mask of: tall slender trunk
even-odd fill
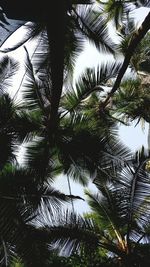
[[[66,2],[65,0],[61,0],[58,5],[58,1],[57,1],[53,4],[53,8],[50,11],[49,16],[47,19],[47,31],[49,43],[50,51],[50,66],[52,86],[51,91],[51,105],[49,114],[49,118],[47,127],[48,133],[50,136],[54,132],[57,127],[58,117],[58,111],[60,99],[62,91],[63,83],[64,58],[65,35],[66,20],[67,10]]]
[[[110,99],[118,89],[119,87],[123,77],[129,65],[131,58],[133,55],[135,51],[135,50],[139,44],[146,34],[150,29],[150,12],[149,12],[142,24],[139,28],[135,33],[130,41],[130,42],[126,51],[125,57],[123,62],[116,79],[112,89],[111,90],[106,98],[103,103],[100,103],[100,110],[102,110],[106,107],[109,102]]]

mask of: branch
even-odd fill
[[[126,52],[124,60],[117,77],[116,80],[112,89],[105,100],[105,101],[100,104],[99,108],[103,110],[107,105],[108,104],[110,99],[118,89],[120,85],[122,79],[127,69],[134,52],[135,52],[135,50],[138,45],[150,28],[150,12],[149,12],[144,21],[138,30],[133,36],[130,42]]]

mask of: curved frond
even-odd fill
[[[15,133],[17,141],[20,143],[32,141],[35,136],[41,131],[42,131],[42,115],[40,111],[29,112],[27,111],[19,110],[15,115],[13,119],[12,120],[13,126]]]
[[[131,9],[131,4],[123,0],[119,1],[114,0],[110,0],[105,3],[102,0],[103,6],[102,4],[103,10],[104,15],[106,15],[108,21],[112,20],[115,24],[116,28],[119,29],[127,18],[128,14]],[[101,4],[101,1],[100,2]]]
[[[30,58],[29,55],[28,51],[25,46],[26,57],[25,60],[25,72],[22,79],[22,83],[20,85],[20,89],[21,87],[22,91],[24,106],[33,110],[34,109],[41,109],[44,113],[44,106],[47,104],[44,101],[44,90],[41,90],[40,82],[37,75],[37,70],[35,74],[35,71]],[[44,84],[41,85],[44,86]],[[46,98],[45,100],[47,100]]]
[[[124,199],[122,198],[121,200],[121,195],[117,190],[113,190],[113,186],[112,186],[108,184],[103,184],[98,186],[99,192],[98,194],[94,194],[89,192],[90,191],[86,191],[86,194],[88,198],[88,202],[91,208],[101,231],[105,229],[107,229],[109,238],[113,237],[123,244],[124,235],[123,228],[124,227],[126,223],[125,221],[126,217],[126,213],[122,213],[125,211],[121,205],[120,201]]]
[[[77,25],[76,24],[73,17],[69,15],[67,17],[66,27],[65,38],[64,57],[64,78],[67,78],[68,74],[72,76],[73,75],[73,71],[75,66],[76,60],[80,54],[84,49],[84,38],[79,34]]]
[[[23,25],[19,26],[13,34],[9,37],[7,38],[9,39],[18,32],[20,31],[25,32],[25,33],[24,37],[22,34],[22,37],[19,42],[17,38],[17,42],[12,45],[11,47],[7,47],[7,39],[0,47],[0,51],[4,53],[7,53],[13,51],[22,46],[28,41],[37,37],[43,28],[43,26],[39,24],[35,23],[28,22]]]
[[[7,55],[3,56],[2,57],[0,63],[0,94],[5,93],[7,92],[8,94],[8,89],[12,87],[13,81],[14,76],[19,69],[19,62],[18,62],[12,57],[10,57]]]
[[[96,92],[101,93],[99,92],[105,91],[104,90],[103,86],[107,86],[107,82],[112,79],[118,74],[121,64],[117,63],[110,63],[109,61],[109,64],[102,64],[99,66],[95,68],[91,69],[89,68],[85,70],[85,71],[79,78],[75,85],[75,88],[70,85],[70,86],[66,91],[61,101],[61,106],[66,109],[70,112],[74,112],[82,103],[83,106],[84,102],[83,101],[87,99],[92,93]]]
[[[53,168],[52,151],[50,151],[49,143],[46,138],[42,137],[36,137],[32,142],[28,144],[26,148],[25,163],[27,167],[35,172],[37,176],[37,179],[39,179],[42,181],[43,179],[47,179]]]
[[[76,19],[79,26],[79,28],[82,34],[88,38],[96,47],[99,51],[106,52],[113,54],[115,53],[116,46],[110,38],[109,36],[107,27],[105,19],[101,16],[103,15],[92,8],[94,7],[87,6],[83,6],[82,9],[80,6],[78,10],[73,9],[74,14],[75,18]]]
[[[84,219],[79,215],[77,215],[68,211],[64,211],[62,212],[60,217],[60,215],[56,214],[56,218],[51,222],[47,216],[46,217],[43,223],[41,219],[39,222],[42,226],[43,224],[43,230],[46,226],[47,232],[47,238],[51,244],[51,249],[54,249],[56,246],[62,254],[63,253],[66,255],[70,255],[71,253],[75,251],[79,251],[81,247],[79,247],[83,245],[87,248],[92,246],[92,250],[94,250],[98,245],[98,238],[94,229],[94,225],[91,219]]]
[[[140,80],[139,78],[136,80],[132,80],[130,79],[122,83],[120,88],[116,94],[113,99],[114,107],[115,107],[113,112],[117,112],[120,117],[124,118],[132,120],[130,121],[138,119],[138,121],[142,118],[148,122],[150,121],[149,114],[149,100],[150,102],[149,94],[147,86],[143,83],[141,78]]]

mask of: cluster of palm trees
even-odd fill
[[[149,153],[143,148],[134,155],[120,141],[118,135],[118,124],[143,119],[149,122],[149,55],[150,36],[148,32],[150,17],[149,12],[138,31],[130,17],[130,11],[142,5],[148,6],[150,1],[97,1],[91,3],[91,1],[60,1],[62,5],[58,9],[58,20],[54,28],[52,17],[45,13],[45,24],[42,16],[42,22],[25,23],[26,31],[24,38],[10,47],[1,47],[2,56],[0,74],[0,226],[0,266],[42,267],[57,266],[90,266],[113,266],[134,267],[149,266],[150,210],[150,180]],[[75,213],[73,204],[77,199],[83,201],[82,197],[63,193],[55,189],[53,184],[59,173],[84,185],[91,179],[97,188],[97,194],[89,191],[85,192],[92,212],[82,216]],[[115,61],[102,64],[95,69],[86,69],[74,84],[72,79],[74,66],[76,58],[84,48],[83,44],[88,38],[102,53],[113,54]],[[11,56],[12,52],[21,47],[25,52],[25,73],[16,95],[21,89],[22,99],[18,101],[10,96],[9,91],[13,86],[12,79],[19,69],[19,63]],[[113,21],[121,40],[120,45],[115,44],[109,37],[107,24],[109,20]],[[16,154],[22,143],[26,146],[23,165],[18,163]],[[122,78],[129,65],[136,76],[135,80],[130,78],[122,82]],[[12,8],[7,1],[2,1],[1,5],[7,16]],[[31,56],[29,50],[32,40],[36,40],[36,48]],[[118,54],[125,55],[122,64],[116,60]],[[72,204],[72,211],[66,209],[66,203]],[[110,92],[106,93],[105,89],[110,87]],[[18,19],[27,19],[23,17]]]

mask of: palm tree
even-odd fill
[[[107,17],[107,21],[112,21],[118,32],[123,33],[127,33],[128,31],[128,22],[129,24],[131,20],[130,16],[130,12],[131,12],[136,9],[141,7],[141,6],[145,7],[149,7],[149,1],[147,0],[142,1],[136,0],[131,1],[121,0],[120,1],[112,0],[105,1],[97,0],[97,2],[101,5],[102,11],[105,15]]]
[[[95,170],[100,177],[113,179],[109,176],[110,172],[114,174],[119,161],[120,170],[124,164],[122,157],[126,154],[111,132],[115,124],[113,120],[107,112],[99,114],[97,110],[99,98],[95,93],[102,83],[112,77],[110,69],[106,68],[104,72],[99,71],[98,80],[93,84],[92,74],[88,71],[86,75],[77,86],[77,94],[73,91],[68,93],[60,100],[62,90],[64,63],[64,57],[67,63],[68,48],[64,38],[74,40],[74,32],[70,37],[70,26],[65,28],[65,25],[71,25],[75,31],[78,29],[87,36],[93,38],[96,45],[99,46],[100,42],[100,36],[105,36],[105,29],[103,21],[99,21],[98,13],[89,8],[81,9],[77,10],[74,6],[62,6],[58,12],[60,16],[62,24],[56,33],[49,23],[47,26],[50,48],[50,56],[46,61],[47,55],[43,58],[42,65],[36,62],[38,53],[35,53],[35,57],[31,59],[25,46],[27,67],[26,73],[27,83],[22,85],[27,88],[23,98],[26,102],[22,107],[14,106],[14,103],[4,91],[1,100],[1,111],[5,110],[1,132],[4,142],[0,145],[7,147],[8,155],[2,160],[0,177],[1,175],[2,214],[1,231],[3,234],[1,238],[1,253],[4,264],[8,265],[7,259],[8,251],[10,256],[12,251],[21,257],[28,266],[46,266],[45,259],[49,258],[49,249],[47,244],[50,236],[31,225],[33,221],[33,215],[37,215],[41,206],[41,202],[47,202],[50,211],[53,200],[56,208],[58,207],[60,202],[64,200],[69,200],[72,196],[66,196],[55,191],[47,182],[54,179],[51,175],[57,171],[61,171],[81,180],[84,184],[87,176],[87,172],[95,175]],[[20,169],[13,165],[9,165],[14,157],[14,145],[23,140],[32,141],[32,143],[27,150],[26,159],[26,167]],[[32,30],[32,34],[38,31],[35,24]],[[106,41],[105,49],[106,47],[110,52],[111,48]],[[45,42],[45,31],[42,32],[43,39]],[[76,46],[72,46],[71,52],[76,50]],[[106,118],[109,123],[105,130]],[[88,102],[86,98],[92,94]],[[48,47],[43,41],[42,46]],[[22,232],[22,241],[19,237]],[[8,218],[8,213],[13,214]],[[43,72],[44,66],[46,66],[45,72]],[[45,78],[48,72],[48,79]],[[6,141],[3,134],[6,134]],[[38,256],[40,250],[40,260]],[[66,97],[69,102],[65,101]],[[9,106],[9,110],[5,109]]]
[[[41,217],[41,212],[44,206],[51,212],[51,217],[63,202],[68,202],[72,199],[80,199],[82,198],[70,195],[68,196],[54,189],[51,184],[55,178],[55,173],[62,171],[73,176],[74,178],[79,179],[85,184],[86,182],[86,172],[88,171],[93,174],[95,171],[95,166],[100,161],[99,157],[102,152],[107,159],[107,150],[110,155],[110,147],[113,146],[115,141],[110,139],[110,146],[107,143],[107,138],[102,134],[96,133],[96,129],[91,130],[91,123],[87,124],[87,116],[81,116],[81,113],[75,114],[75,107],[73,107],[71,114],[67,109],[67,102],[63,96],[58,130],[54,138],[53,142],[50,147],[47,131],[47,122],[49,117],[49,113],[46,106],[48,101],[50,81],[44,83],[44,89],[40,82],[40,78],[45,75],[42,68],[35,73],[27,53],[27,63],[28,63],[26,72],[27,78],[22,85],[24,90],[23,95],[23,102],[16,102],[15,98],[12,99],[8,93],[12,84],[11,80],[17,69],[18,65],[15,60],[7,56],[3,57],[1,77],[0,116],[0,141],[0,148],[3,152],[1,157],[0,168],[0,182],[1,214],[0,227],[1,247],[0,251],[1,259],[1,264],[8,266],[16,257],[20,257],[29,266],[46,266],[50,253],[44,238],[42,242],[41,232],[36,227],[34,221],[37,216]],[[17,148],[24,142],[31,142],[27,150],[25,167],[18,166],[15,153]],[[102,81],[112,75],[110,70],[106,68],[104,72],[101,71],[99,75],[99,81]],[[82,100],[86,91],[81,80],[79,96]],[[110,128],[114,124],[110,119]],[[37,251],[41,251],[39,260]],[[118,70],[114,66],[114,72]],[[121,155],[122,151],[116,151]],[[90,89],[86,88],[87,94]],[[109,126],[107,131],[109,136]],[[111,158],[109,162],[111,168]],[[72,95],[75,95],[73,90]]]
[[[61,203],[69,201],[72,199],[81,199],[80,197],[69,195],[65,195],[53,188],[50,183],[54,181],[56,173],[62,172],[86,185],[88,176],[95,177],[96,173],[103,174],[104,179],[108,179],[110,173],[112,173],[116,165],[122,167],[125,158],[129,156],[129,152],[121,146],[117,140],[115,122],[107,113],[100,115],[97,109],[99,101],[99,90],[102,91],[101,86],[107,80],[116,75],[119,69],[118,65],[106,66],[97,70],[97,74],[89,70],[80,78],[76,85],[77,90],[70,86],[70,91],[67,90],[61,100],[58,128],[50,147],[47,132],[47,122],[49,115],[47,108],[50,81],[45,82],[44,87],[41,83],[43,73],[43,69],[34,72],[30,59],[27,52],[27,67],[26,71],[27,79],[22,83],[23,89],[23,102],[16,103],[14,98],[12,100],[8,93],[11,82],[12,75],[15,71],[17,66],[16,62],[6,57],[3,58],[3,66],[1,90],[0,105],[1,115],[0,119],[1,125],[1,150],[8,151],[1,159],[0,179],[1,215],[0,229],[1,235],[1,259],[5,267],[16,257],[20,257],[29,266],[46,266],[50,253],[46,238],[46,233],[37,228],[35,221],[35,217],[41,217],[41,213],[44,207],[46,213],[49,211],[52,221],[56,210],[61,207]],[[28,142],[28,147],[25,156],[25,166],[18,166],[15,157],[16,148],[24,142]]]
[[[30,225],[36,216],[40,213],[40,208],[41,210],[44,204],[52,213],[61,206],[62,203],[65,203],[76,197],[72,196],[68,196],[56,190],[50,185],[50,179],[52,183],[54,176],[51,177],[52,172],[55,173],[55,166],[49,165],[49,169],[46,174],[49,176],[49,182],[41,182],[43,178],[42,174],[36,175],[33,169],[28,169],[18,166],[16,155],[16,148],[25,141],[31,140],[40,129],[41,125],[41,119],[36,116],[40,113],[33,112],[29,112],[18,103],[13,100],[7,92],[9,86],[13,75],[18,67],[18,64],[13,60],[6,56],[1,63],[3,70],[1,73],[1,80],[4,82],[1,84],[0,107],[0,149],[1,153],[0,166],[0,218],[0,256],[1,266],[8,266],[10,262],[12,262],[16,256],[24,259],[29,267],[31,256],[36,249],[43,250],[44,255],[46,255],[46,245],[35,239],[36,228],[34,228]],[[34,266],[44,266],[43,259],[44,261],[44,256],[40,260],[35,257],[32,261]]]
[[[52,8],[48,9],[48,15],[47,12],[47,2],[43,8],[44,12],[44,17],[41,18],[41,7],[38,5],[36,5],[36,9],[31,9],[31,14],[28,15],[32,17],[32,12],[34,21],[38,16],[40,21],[44,19],[46,23],[50,52],[50,67],[52,87],[51,90],[51,108],[49,112],[51,113],[49,124],[49,134],[51,133],[51,129],[55,128],[57,120],[59,103],[62,91],[64,76],[63,72],[64,70],[65,57],[66,52],[74,50],[74,48],[76,52],[75,42],[81,38],[80,34],[78,37],[74,35],[74,30],[78,29],[82,35],[86,35],[90,40],[94,41],[98,48],[102,44],[104,48],[108,51],[114,52],[114,47],[110,45],[110,41],[107,36],[106,27],[104,23],[104,20],[99,18],[99,14],[94,8],[94,6],[88,7],[84,4],[90,4],[90,1],[77,1],[73,2],[67,1],[60,1],[59,6],[58,11],[57,9],[58,2],[53,3]],[[1,5],[5,11],[11,14],[12,10],[12,6],[8,2],[2,1]],[[24,39],[27,40],[36,33],[37,35],[37,30],[35,30],[35,23],[30,30],[29,28],[30,34]],[[57,10],[57,18],[59,18],[58,23],[55,23],[55,27],[53,27],[53,14],[54,10]],[[70,41],[75,43],[68,49],[68,45]],[[25,12],[20,19],[28,18]],[[13,5],[18,5],[17,10],[20,2],[16,1]],[[25,8],[29,4],[24,3]],[[21,6],[21,10],[24,12]],[[42,28],[40,26],[39,30]],[[24,41],[20,42],[23,43]]]
[[[92,251],[99,247],[99,250],[104,249],[108,258],[119,266],[144,266],[142,265],[149,266],[148,254],[143,253],[144,249],[149,251],[149,225],[150,221],[149,214],[149,194],[150,180],[149,173],[146,169],[147,156],[144,155],[144,151],[136,154],[131,163],[120,171],[116,171],[116,175],[112,182],[104,183],[100,182],[99,176],[96,178],[95,183],[98,189],[98,193],[96,194],[87,191],[88,201],[92,211],[92,213],[87,215],[83,218],[72,213],[67,213],[61,216],[58,224],[49,224],[46,215],[43,224],[43,228],[47,227],[47,237],[50,241],[54,238],[54,242],[62,252],[62,248],[65,253],[71,254],[75,251],[80,254],[83,246],[92,257]]]
[[[124,59],[122,65],[114,83],[112,88],[104,102],[104,103],[99,107],[104,109],[106,107],[110,100],[119,88],[120,85],[123,77],[132,60],[133,57],[137,50],[140,43],[149,30],[149,27],[150,11],[147,15],[141,25],[137,30],[133,25],[132,14],[130,19],[130,11],[133,11],[134,7],[134,5],[137,7],[142,6],[149,7],[149,1],[119,1],[111,0],[106,2],[98,1],[101,2],[104,6],[104,12],[106,12],[108,21],[110,20],[114,20],[116,25],[117,30],[119,34],[120,37],[126,36],[126,42],[124,48]],[[112,11],[113,15],[110,15]]]
[[[66,174],[70,175],[75,179],[80,179],[84,185],[86,180],[82,178],[87,176],[87,172],[93,175],[98,165],[98,168],[102,169],[103,158],[110,157],[110,167],[113,161],[124,156],[127,157],[128,153],[125,149],[124,152],[117,139],[116,121],[110,116],[108,111],[105,113],[100,114],[97,109],[100,99],[99,94],[103,89],[103,84],[117,74],[120,66],[119,64],[115,64],[98,67],[95,74],[95,70],[87,70],[80,78],[74,88],[71,84],[65,87],[63,96],[60,101],[58,124],[57,130],[53,136],[53,139],[50,146],[47,126],[49,118],[49,108],[50,102],[49,97],[50,87],[50,76],[45,79],[45,75],[42,69],[35,73],[29,58],[28,56],[28,68],[26,72],[27,78],[23,84],[23,102],[25,112],[29,115],[30,120],[34,125],[38,123],[39,127],[38,131],[33,131],[34,137],[30,134],[32,145],[30,142],[27,151],[27,158],[26,163],[29,168],[33,169],[45,178],[46,172],[49,171],[49,165],[53,159],[58,165],[58,168]],[[44,79],[44,87],[42,84]],[[107,144],[109,139],[109,145]],[[113,154],[116,156],[113,158]]]
[[[135,120],[137,121],[137,125],[141,120],[141,122],[145,121],[148,123],[150,122],[149,113],[149,50],[150,36],[148,32],[147,34],[137,49],[137,50],[131,61],[131,65],[132,73],[134,74],[135,78],[133,79],[129,78],[123,82],[122,82],[120,87],[118,91],[114,97],[113,98],[113,102],[114,106],[112,108],[112,113],[115,113],[125,121],[131,122]],[[148,137],[148,145],[149,143],[149,135]]]

